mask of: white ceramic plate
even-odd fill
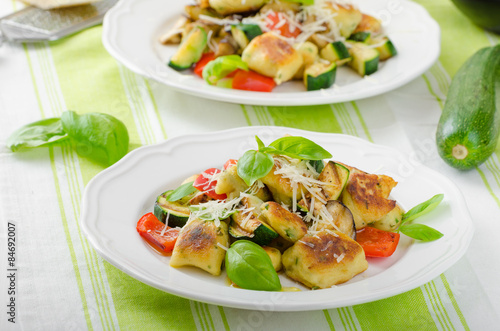
[[[473,226],[464,200],[456,186],[442,175],[422,165],[413,163],[408,157],[394,150],[369,143],[361,139],[345,135],[316,133],[281,127],[247,127],[224,131],[177,137],[160,144],[144,147],[133,151],[116,164],[97,175],[88,185],[84,195],[81,219],[83,230],[91,244],[109,262],[121,270],[144,283],[164,291],[195,300],[232,307],[251,309],[283,311],[313,310],[353,305],[389,297],[413,289],[435,278],[457,261],[465,253],[473,234]],[[283,286],[294,286],[305,289],[300,292],[260,292],[229,287],[225,275],[215,277],[194,268],[188,267],[175,269],[168,266],[169,258],[156,254],[138,235],[135,228],[137,222],[142,215],[151,211],[156,197],[168,189],[177,187],[184,178],[210,167],[220,167],[228,158],[239,158],[245,150],[256,147],[254,136],[258,135],[267,144],[284,134],[299,135],[311,139],[331,152],[336,159],[366,171],[392,176],[399,183],[391,194],[406,210],[438,193],[444,193],[444,201],[432,212],[418,220],[443,232],[445,236],[435,242],[427,243],[415,242],[404,235],[394,255],[388,258],[369,259],[369,269],[348,282],[330,289],[310,291],[281,275]]]
[[[164,46],[158,43],[159,36],[169,28],[182,13],[185,5],[194,1],[186,0],[167,1],[163,0],[122,0],[107,13],[104,20],[103,43],[108,52],[120,62],[133,71],[142,75],[156,80],[180,91],[201,97],[218,100],[237,103],[267,105],[310,105],[349,101],[377,95],[399,87],[415,78],[427,70],[438,58],[440,50],[440,33],[439,26],[421,6],[408,0],[382,0],[378,1],[366,0],[354,1],[362,11],[378,17],[384,21],[384,29],[399,51],[397,56],[381,64],[377,72],[366,78],[361,78],[348,68],[339,68],[335,87],[323,90],[307,92],[301,82],[288,82],[276,88],[272,93],[241,91],[209,86],[200,78],[188,71],[179,73],[165,65],[178,46]]]

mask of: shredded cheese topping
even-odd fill
[[[343,41],[346,39],[340,35],[340,30],[341,26],[335,20],[337,13],[331,11],[329,8],[338,9],[338,6],[354,6],[350,0],[315,0],[313,5],[302,6],[300,11],[296,13],[291,10],[284,12],[276,12],[271,9],[264,12],[257,13],[256,15],[243,18],[235,14],[230,18],[217,18],[205,15],[199,15],[200,20],[212,24],[227,26],[233,25],[241,23],[246,24],[254,24],[259,26],[263,32],[270,32],[270,26],[273,26],[273,33],[277,34],[291,44],[302,43],[308,40],[312,35],[316,35],[320,39],[330,42],[337,41]],[[299,28],[301,32],[296,38],[281,36],[280,29],[286,24],[290,33],[294,33]],[[268,17],[270,16],[279,18],[277,24]]]
[[[168,227],[168,222],[170,214],[170,212],[167,212],[167,215],[165,221],[165,226],[163,228],[161,233],[159,234],[162,236],[163,236]]]
[[[285,156],[276,156],[274,159],[276,167],[275,174],[289,180],[293,191],[291,211],[296,213],[297,209],[297,193],[299,188],[303,198],[305,197],[303,189],[305,189],[310,196],[310,205],[305,207],[309,209],[304,219],[305,222],[312,223],[309,228],[309,232],[313,234],[317,232],[318,223],[324,220],[333,226],[337,230],[341,231],[335,224],[332,216],[328,211],[325,206],[327,202],[321,188],[330,185],[317,179],[319,175],[313,167],[307,161],[295,159]],[[306,199],[303,200],[307,203]]]
[[[226,252],[228,249],[229,248],[225,246],[218,242],[217,241],[217,246],[225,250]]]

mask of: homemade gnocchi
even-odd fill
[[[258,151],[250,153],[261,153],[260,159],[269,160],[268,169],[249,181],[248,173],[253,174],[266,165],[252,163],[249,170],[245,154],[240,160],[229,160],[221,169],[211,168],[188,178],[177,189],[167,191],[159,196],[155,204],[154,215],[165,224],[164,233],[170,224],[177,226],[179,233],[170,257],[170,266],[178,268],[188,266],[196,267],[218,277],[227,266],[226,253],[233,243],[240,241],[251,241],[253,246],[242,245],[234,256],[246,255],[242,247],[262,248],[262,252],[251,256],[268,256],[270,260],[265,263],[273,272],[280,272],[292,279],[312,289],[328,288],[345,282],[369,268],[364,249],[356,240],[358,231],[362,231],[367,226],[384,230],[395,230],[404,213],[403,209],[390,197],[391,191],[397,184],[391,177],[367,173],[343,163],[290,156],[289,152],[281,152],[274,146],[270,154]],[[284,137],[295,144],[314,143],[301,137]],[[233,265],[232,273],[240,275]]]
[[[380,62],[391,58],[397,54],[396,49],[391,41],[385,34],[380,20],[363,12],[348,0],[287,1],[283,0],[199,0],[196,4],[185,6],[185,15],[160,37],[161,44],[178,44],[177,52],[167,61],[170,67],[179,71],[191,69],[211,84],[223,87],[256,91],[270,91],[276,86],[292,80],[302,80],[307,90],[316,90],[329,88],[335,83],[337,67],[346,65],[362,76],[373,74],[378,70]],[[216,69],[205,70],[209,63],[218,59]]]

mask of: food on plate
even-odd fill
[[[267,147],[257,136],[258,149],[246,151],[238,160],[228,160],[222,168],[210,168],[183,181],[177,188],[168,190],[158,196],[154,206],[154,214],[150,213],[142,217],[137,226],[139,233],[153,245],[157,245],[163,234],[177,231],[169,240],[169,249],[160,249],[165,252],[171,250],[170,267],[195,266],[217,277],[225,269],[229,278],[236,287],[253,290],[274,291],[281,289],[278,271],[312,289],[328,288],[345,282],[368,268],[367,257],[389,257],[396,250],[401,232],[419,240],[430,241],[442,237],[440,232],[422,224],[409,224],[409,222],[435,208],[444,197],[438,195],[406,212],[389,196],[397,183],[390,176],[370,174],[343,163],[329,160],[332,155],[314,142],[302,137],[285,136],[274,141]],[[155,224],[150,229],[142,225],[145,218]]]
[[[353,214],[357,230],[379,220],[395,208],[397,202],[388,198],[392,190],[397,184],[391,177],[383,175],[368,174],[353,167],[349,167],[349,177],[347,181],[345,189],[342,191],[341,200],[349,209]]]
[[[177,239],[170,261],[170,265],[174,267],[189,266],[194,266],[202,269],[214,275],[220,275],[221,271],[221,266],[225,256],[225,251],[229,244],[228,228],[226,223],[222,222],[217,224],[213,221],[197,219],[191,219],[181,230]]]
[[[363,248],[354,240],[350,237],[338,231],[322,230],[313,235],[309,234],[304,237],[300,241],[284,252],[282,260],[283,266],[286,271],[287,276],[311,288],[327,288],[347,281],[356,275],[366,270],[368,265]]]
[[[274,264],[279,263],[275,260],[280,256],[274,253],[275,262],[273,262],[271,256],[267,253],[272,251],[263,249],[262,247],[248,240],[240,240],[233,243],[225,255],[225,264],[228,276],[233,283],[242,288],[254,290],[273,291],[277,291],[281,290],[281,283]]]
[[[241,58],[248,66],[248,68],[265,76],[273,78],[276,83],[280,84],[291,79],[303,64],[302,56],[288,43],[277,35],[271,32],[267,32],[252,39],[242,53]]]
[[[302,80],[307,91],[330,88],[335,83],[337,67],[347,65],[361,76],[370,75],[378,70],[380,61],[384,61],[396,55],[397,51],[390,39],[385,34],[380,20],[363,12],[353,4],[345,0],[199,0],[197,4],[185,6],[185,13],[160,39],[161,44],[180,44],[167,64],[173,69],[181,71],[193,68],[194,73],[200,76],[212,85],[229,88],[256,91],[270,91],[276,86],[291,80]],[[217,59],[226,70],[217,73],[217,79],[213,80],[213,71],[204,71],[202,67]],[[253,81],[265,81],[265,77],[275,83],[257,84]],[[235,66],[236,57],[240,59],[242,64]],[[244,76],[242,72],[252,73]]]
[[[148,213],[141,217],[137,225],[136,229],[140,235],[156,249],[160,252],[166,254],[171,253],[177,239],[179,233],[179,229],[170,227],[159,221],[157,217],[152,213]]]
[[[495,151],[500,131],[500,113],[498,109],[498,97],[495,90],[495,86],[500,68],[500,45],[489,47],[479,50],[468,59],[453,77],[436,133],[436,140],[439,153],[443,160],[453,167],[463,170],[472,169],[486,161],[491,154]]]

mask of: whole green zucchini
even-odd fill
[[[481,49],[471,56],[458,71],[452,80],[445,105],[437,128],[436,139],[439,154],[447,163],[453,167],[464,170],[470,169],[484,162],[495,150],[500,130],[500,111],[496,110],[495,85],[500,83],[500,44],[495,46]]]

